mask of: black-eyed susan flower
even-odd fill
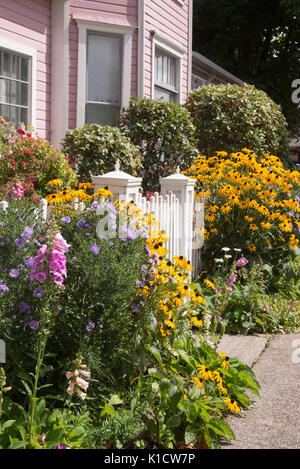
[[[204,279],[203,281],[207,286],[208,287],[214,290],[215,290],[215,286],[214,283],[207,279]]]
[[[202,320],[199,319],[195,316],[190,319],[190,320],[194,327],[201,328],[203,327],[203,323]]]
[[[204,382],[202,378],[196,377],[192,377],[192,381],[193,380],[195,385],[200,389],[204,388]]]
[[[236,413],[240,413],[240,409],[236,401],[228,397],[224,397],[224,401],[229,411]]]
[[[213,375],[209,368],[204,365],[201,365],[197,366],[198,375],[206,380],[213,380]]]

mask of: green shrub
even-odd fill
[[[122,110],[120,118],[120,129],[129,136],[135,145],[139,147],[142,155],[143,175],[143,189],[151,191],[158,190],[159,186],[159,177],[165,177],[175,172],[177,166],[179,165],[182,170],[186,169],[197,155],[195,135],[195,128],[191,121],[187,110],[180,106],[173,103],[166,103],[146,98],[136,98],[132,97],[128,108]]]
[[[197,130],[198,148],[201,153],[211,157],[217,151],[235,152],[244,147],[249,148],[260,157],[265,153],[276,155],[282,159],[288,158],[287,125],[285,118],[282,113],[280,106],[271,100],[266,93],[249,85],[242,86],[226,84],[210,85],[193,90],[189,96],[186,106],[190,113]]]
[[[123,135],[119,129],[109,126],[105,126],[96,124],[86,124],[81,128],[67,131],[65,137],[62,141],[63,149],[64,153],[69,157],[71,163],[81,180],[85,182],[91,182],[91,176],[96,175],[103,174],[114,169],[117,158],[120,162],[121,170],[125,171],[132,175],[137,176],[141,165],[139,150],[130,140],[127,136]]]

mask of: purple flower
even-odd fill
[[[61,218],[61,222],[66,224],[69,223],[70,223],[71,219],[69,216],[65,216]]]
[[[25,312],[29,311],[29,306],[24,302],[20,302],[19,305],[19,309],[21,312]]]
[[[103,324],[101,322],[99,325],[100,330],[101,329],[103,329]]]
[[[30,267],[34,264],[34,260],[33,258],[29,258],[25,260],[24,263],[26,266]]]
[[[78,227],[81,228],[79,227],[84,227],[85,225],[85,220],[83,219],[81,219],[77,224]]]
[[[23,234],[22,232],[21,238],[22,238],[27,241],[30,239],[33,233],[33,229],[30,227],[26,226],[24,229]]]
[[[45,438],[45,434],[43,432],[41,436],[41,437],[38,443],[40,445],[42,445],[44,442]]]
[[[137,280],[136,283],[138,287],[142,288],[146,285],[145,284],[143,281]]]
[[[94,329],[95,325],[94,323],[90,321],[87,325],[86,328],[87,331],[90,332]]]
[[[18,238],[15,240],[15,244],[18,248],[22,248],[24,246],[25,240],[22,238]]]
[[[136,304],[132,304],[131,306],[132,310],[136,312],[140,311],[140,306]]]
[[[94,253],[96,256],[99,252],[99,248],[95,242],[91,247],[90,250],[90,252]]]
[[[33,330],[37,330],[39,327],[39,322],[34,320],[29,323],[29,327]]]
[[[153,324],[157,324],[157,320],[154,316],[153,318],[152,316],[151,321]]]
[[[58,444],[57,447],[57,449],[61,449],[59,450],[64,449],[68,449],[68,447],[66,445],[62,444]]]
[[[91,206],[93,210],[97,210],[99,206],[97,202],[95,200],[91,205]]]
[[[43,290],[39,287],[37,288],[33,291],[34,295],[38,297],[42,297],[43,295]]]
[[[9,272],[10,277],[13,278],[17,278],[19,275],[19,271],[16,269],[11,269]]]

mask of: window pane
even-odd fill
[[[21,87],[21,100],[20,104],[24,106],[28,106],[28,84],[21,83],[20,85]]]
[[[86,104],[86,116],[85,123],[100,123],[103,125],[109,125],[116,126],[119,113],[119,109],[115,106],[111,106],[96,104]]]
[[[20,57],[15,55],[12,55],[11,57],[12,63],[11,78],[20,79]]]
[[[29,59],[21,57],[21,80],[24,81],[29,81]]]
[[[1,104],[0,105],[0,114],[6,121],[10,121],[9,106],[8,106]]]
[[[166,102],[170,102],[175,103],[176,101],[176,94],[159,88],[155,88],[154,91],[154,99],[161,99],[161,98]]]
[[[175,79],[176,63],[176,59],[173,57],[157,49],[156,48],[155,55],[155,80],[160,83],[172,86],[175,88],[176,84]]]
[[[91,101],[113,103],[120,104],[121,76],[121,54],[122,42],[121,37],[88,33],[88,40],[87,63],[87,100]]]
[[[4,52],[3,55],[3,64],[2,75],[5,76],[10,76],[10,54]]]
[[[9,101],[5,101],[14,104],[20,104],[20,83],[15,81],[11,81],[10,86],[10,96]]]
[[[20,113],[21,111],[20,119],[21,123],[23,123],[26,127],[28,124],[28,109],[21,108]]]
[[[20,120],[19,115],[19,108],[15,106],[10,106],[10,121],[15,123],[19,123]]]
[[[3,103],[9,103],[10,101],[10,84],[9,80],[3,79],[5,78],[0,78],[0,101]]]

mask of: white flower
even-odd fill
[[[230,255],[225,255],[224,257],[227,259],[232,258],[232,256]]]
[[[226,247],[223,247],[222,250],[223,251],[227,252],[230,251],[230,248]]]
[[[241,252],[241,249],[239,248],[234,248],[234,251],[239,252]]]
[[[218,263],[222,263],[225,261],[221,258],[217,259],[219,258],[215,259],[215,262]]]

